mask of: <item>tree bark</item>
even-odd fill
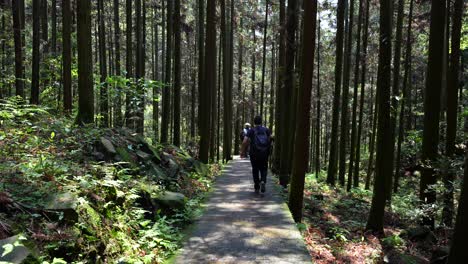
[[[327,183],[331,185],[335,185],[336,179],[337,170],[338,150],[338,127],[340,112],[340,99],[341,89],[343,62],[343,47],[344,25],[345,16],[346,0],[338,0],[337,13],[336,53],[335,68],[335,81],[334,86],[333,109],[332,123],[330,145],[329,159],[329,163],[327,177]]]
[[[94,98],[93,81],[92,58],[92,45],[91,28],[92,24],[91,17],[91,0],[81,0],[77,2],[77,27],[78,61],[78,94],[79,98],[78,107],[78,115],[77,120],[78,124],[90,124],[94,122]]]
[[[127,72],[126,77],[128,80],[128,90],[129,90],[126,94],[126,106],[125,115],[126,123],[125,121],[127,127],[134,128],[133,123],[134,123],[132,119],[133,112],[132,108],[134,108],[133,105],[134,96],[131,90],[134,84],[133,76],[134,78],[133,65],[133,25],[132,6],[133,0],[126,0],[126,70]]]
[[[174,129],[173,138],[173,144],[176,146],[180,146],[180,122],[181,108],[180,104],[181,90],[181,37],[181,30],[180,7],[180,0],[175,0],[174,13],[174,103],[174,124],[173,131]]]
[[[430,165],[422,170],[422,176],[420,182],[420,200],[423,204],[428,205],[434,204],[436,200],[436,195],[435,190],[427,188],[436,183],[436,178],[433,165],[438,156],[439,132],[440,104],[440,99],[442,80],[442,71],[445,23],[445,1],[432,0],[431,9],[431,16],[427,73],[426,80],[424,102],[424,123],[422,149],[422,160],[426,165]],[[423,220],[423,224],[434,228],[434,215],[429,215]]]
[[[16,95],[25,98],[24,89],[24,79],[23,58],[23,42],[22,17],[23,12],[24,14],[24,9],[22,12],[21,10],[24,5],[23,0],[12,0],[12,13],[13,23],[15,54],[15,77]]]
[[[71,65],[72,58],[71,49],[71,5],[70,0],[62,0],[62,40],[63,44],[62,53],[63,63],[62,61],[63,81],[64,105],[64,109],[66,113],[70,114],[72,110],[72,88]]]
[[[365,16],[364,28],[363,37],[363,44],[361,60],[361,65],[362,65],[360,81],[361,81],[361,92],[359,114],[359,122],[357,136],[357,142],[355,154],[356,156],[356,163],[354,167],[354,171],[353,175],[354,179],[353,182],[355,187],[359,187],[360,166],[361,150],[361,137],[363,125],[364,104],[365,92],[366,76],[367,56],[368,36],[369,14],[369,10],[370,2],[371,1],[367,0],[365,4],[365,8],[366,8],[364,16]],[[371,105],[373,103],[371,100]]]
[[[206,56],[205,57],[206,60],[204,64],[205,68],[204,73],[204,81],[205,83],[204,88],[200,97],[202,99],[199,106],[202,106],[200,120],[200,143],[199,158],[204,164],[208,163],[208,154],[210,138],[210,111],[209,111],[211,104],[211,91],[216,88],[216,23],[215,19],[216,7],[215,0],[207,0],[207,9],[206,16],[207,20],[206,25],[205,52]]]
[[[161,132],[161,143],[168,143],[168,131],[170,120],[170,102],[171,94],[170,94],[172,70],[172,49],[171,51],[172,43],[172,37],[173,25],[172,21],[173,5],[173,0],[167,0],[166,27],[167,30],[166,35],[166,46],[165,77],[163,91],[162,113]]]
[[[261,92],[260,105],[260,116],[264,117],[263,116],[264,104],[265,83],[265,79],[266,59],[266,51],[268,22],[268,12],[269,0],[266,0],[265,15],[264,26],[263,47],[262,68]]]
[[[447,97],[447,118],[446,155],[450,158],[455,154],[455,144],[457,129],[458,90],[459,82],[460,58],[460,43],[462,22],[463,6],[462,0],[456,0],[454,4],[454,11],[452,19],[451,44],[450,65],[448,74]],[[444,199],[444,207],[442,217],[443,223],[447,226],[452,226],[454,206],[453,201],[453,182],[455,178],[455,174],[450,171],[446,171],[443,179],[445,188]]]
[[[316,23],[317,5],[317,0],[304,1],[304,13],[303,42],[303,46],[301,54],[301,76],[300,87],[298,91],[298,103],[296,112],[297,118],[296,128],[297,134],[294,141],[294,157],[289,199],[289,206],[295,222],[301,222],[302,218],[303,196],[305,177],[308,161],[309,138],[310,120],[311,98],[313,71],[314,63],[309,63],[314,61]]]
[[[357,40],[354,70],[354,88],[353,95],[352,118],[352,127],[351,138],[350,155],[348,175],[348,181],[347,190],[350,191],[351,189],[351,182],[353,187],[359,187],[359,179],[358,175],[353,175],[354,171],[354,165],[356,155],[357,135],[357,112],[359,80],[359,68],[361,52],[360,48],[361,42],[361,32],[363,9],[363,4],[364,0],[359,0],[358,12],[358,16],[357,25],[358,23],[356,42]],[[361,89],[361,95],[363,90]]]
[[[367,223],[366,229],[379,233],[383,233],[383,222],[386,198],[387,198],[386,189],[386,185],[388,177],[392,177],[392,171],[393,164],[388,160],[393,160],[393,156],[389,156],[388,149],[391,148],[390,113],[390,84],[391,56],[392,14],[391,10],[392,0],[380,0],[380,21],[379,52],[377,80],[378,116],[378,123],[376,169],[375,179],[372,202]]]
[[[465,156],[464,177],[459,203],[454,232],[449,255],[448,260],[449,264],[463,263],[468,257],[468,252],[466,249],[466,239],[468,236],[468,151]],[[465,133],[468,132],[465,129]]]
[[[104,18],[104,5],[103,0],[98,0],[98,19],[99,41],[99,57],[100,79],[100,111],[102,118],[101,127],[109,127],[109,113],[108,101],[107,80],[107,70],[106,49],[107,51],[106,42],[106,36]]]
[[[40,44],[40,9],[41,1],[45,0],[33,0],[32,4],[33,6],[33,34],[32,57],[32,70],[31,89],[31,93],[30,104],[39,104],[39,86],[40,54],[40,50],[39,52]]]
[[[114,31],[115,53],[115,72],[116,76],[121,76],[121,49],[120,40],[121,36],[120,21],[120,15],[119,11],[120,7],[119,0],[114,0],[113,10],[114,12]],[[114,113],[114,120],[115,126],[119,127],[122,126],[122,98],[121,87],[118,87],[116,94],[116,101],[114,107],[115,108]]]
[[[410,8],[408,18],[408,25],[407,32],[405,57],[404,74],[402,90],[404,100],[401,104],[398,133],[397,149],[396,158],[395,174],[394,178],[393,191],[395,194],[398,190],[399,180],[401,173],[401,148],[404,135],[404,124],[405,114],[406,110],[405,107],[409,98],[410,91],[408,91],[408,85],[410,81],[409,76],[411,64],[411,31],[413,12],[413,0],[410,0]]]
[[[350,0],[349,11],[349,18],[347,30],[347,35],[345,39],[345,49],[343,77],[343,89],[341,105],[341,111],[342,111],[340,127],[341,127],[340,143],[339,164],[339,179],[340,185],[344,187],[345,183],[346,165],[347,152],[349,132],[348,107],[349,109],[349,88],[350,76],[351,64],[352,42],[353,36],[352,32],[354,19],[354,0]],[[348,174],[348,183],[353,179]]]

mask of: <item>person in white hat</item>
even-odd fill
[[[251,124],[250,123],[246,123],[244,124],[244,128],[241,132],[240,137],[240,139],[241,145],[247,135],[251,127]],[[247,155],[241,152],[240,155],[241,158],[246,158],[248,154]],[[247,152],[249,151],[245,152],[245,153],[249,153]]]

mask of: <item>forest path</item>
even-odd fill
[[[268,176],[265,195],[254,194],[250,160],[236,158],[225,167],[222,175],[216,180],[213,192],[207,202],[204,215],[198,220],[190,237],[185,243],[174,263],[311,263],[311,257],[308,252],[300,234],[296,227],[291,215],[278,191],[274,186],[271,175]]]

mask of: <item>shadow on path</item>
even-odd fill
[[[175,263],[311,263],[311,258],[289,212],[285,207],[283,200],[275,188],[269,177],[267,185],[267,192],[263,195],[254,194],[250,162],[237,157],[226,167],[222,175],[216,181],[213,193],[207,202],[204,215],[197,221],[196,226],[190,237],[184,245],[176,259]]]

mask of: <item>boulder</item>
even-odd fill
[[[23,244],[26,240],[25,236],[19,235],[11,237],[1,240],[0,241],[0,263],[23,263],[28,257],[32,256],[32,252],[25,246]]]
[[[44,210],[48,217],[57,219],[57,213],[63,213],[63,217],[62,221],[69,223],[76,223],[78,220],[78,214],[76,210],[77,208],[77,201],[76,196],[70,193],[62,193],[60,194],[54,195],[51,197]]]
[[[423,226],[417,226],[419,227],[414,227],[402,232],[402,236],[407,236],[410,240],[415,241],[419,241],[424,242],[433,243],[437,242],[437,239],[433,232],[431,231],[429,227]]]
[[[432,264],[442,264],[446,263],[449,255],[450,251],[449,247],[436,247],[432,252],[432,254],[430,262]]]
[[[155,198],[153,198],[153,202],[157,205],[163,209],[167,209],[171,210],[178,209],[183,209],[185,205],[186,199],[186,198],[183,194],[169,191],[164,191]]]
[[[148,161],[152,159],[152,155],[149,154],[140,150],[139,149],[136,153],[137,157],[143,161]]]
[[[106,152],[107,153],[113,155],[115,155],[117,153],[115,148],[111,141],[108,139],[104,137],[101,137],[100,140],[102,146]]]
[[[165,152],[163,152],[163,156],[165,161],[165,165],[167,166],[167,173],[170,178],[176,178],[177,175],[180,169],[180,167],[176,161],[175,160],[173,156]]]

